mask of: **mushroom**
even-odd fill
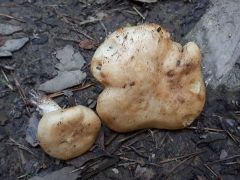
[[[109,35],[96,51],[92,59],[91,66],[91,70],[93,75],[105,88],[98,98],[97,103],[97,113],[105,124],[112,129],[118,132],[127,132],[139,129],[148,128],[171,129],[181,129],[191,124],[199,115],[203,109],[205,101],[205,87],[201,72],[201,55],[200,50],[194,42],[190,42],[182,47],[179,43],[172,41],[168,32],[160,26],[156,24],[144,24],[142,25],[122,28]]]
[[[97,115],[89,108],[80,105],[73,107],[65,109],[61,109],[55,102],[50,99],[46,97],[41,97],[37,94],[31,93],[34,99],[31,101],[35,103],[42,112],[43,116],[40,121],[38,126],[38,130],[37,134],[40,145],[45,152],[51,156],[59,159],[66,160],[76,157],[82,154],[91,148],[95,141],[99,131],[101,127],[101,122]]]

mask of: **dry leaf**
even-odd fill
[[[83,49],[89,49],[87,50],[94,48],[96,44],[96,42],[92,40],[86,39],[85,39],[81,41],[80,40],[79,47]]]

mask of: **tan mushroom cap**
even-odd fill
[[[146,24],[137,26],[122,28],[112,33],[96,51],[91,62],[91,71],[96,79],[106,87],[100,95],[97,102],[97,111],[102,120],[112,129],[119,132],[126,132],[144,128],[177,129],[183,128],[191,124],[196,117],[200,114],[204,106],[205,100],[205,86],[202,78],[201,69],[201,54],[197,45],[192,42],[187,43],[184,47],[170,39],[170,34],[160,26],[155,24]]]
[[[99,131],[101,127],[101,122],[97,115],[89,108],[79,105],[74,107],[66,109],[59,110],[47,113],[43,116],[39,123],[38,130],[38,139],[42,148],[43,148],[45,152],[51,156],[56,158],[65,160],[73,158],[82,154],[91,148],[94,143]]]

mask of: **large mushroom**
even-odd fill
[[[33,102],[36,104],[41,111],[43,115],[40,121],[38,126],[38,130],[37,134],[40,145],[46,153],[53,157],[64,160],[70,159],[78,156],[82,154],[91,148],[94,143],[99,131],[101,127],[101,122],[97,115],[89,108],[80,105],[66,109],[61,109],[55,102],[50,99],[46,97],[41,97],[36,94],[32,93],[32,95],[34,98]]]
[[[112,129],[119,132],[127,132],[144,128],[177,129],[183,128],[191,124],[199,115],[204,107],[205,99],[205,88],[201,72],[201,54],[199,48],[195,43],[191,42],[182,47],[180,44],[175,42],[170,39],[170,34],[160,26],[155,24],[145,24],[143,25],[122,28],[109,35],[96,51],[92,59],[91,68],[93,75],[105,88],[98,98],[97,103],[97,112],[106,125]]]

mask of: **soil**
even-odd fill
[[[68,44],[72,45],[84,56],[85,60],[89,63],[94,52],[97,47],[109,33],[123,26],[135,25],[139,23],[151,22],[160,24],[171,32],[174,40],[182,42],[184,36],[196,23],[211,4],[206,0],[194,0],[190,1],[176,0],[160,0],[156,3],[146,4],[128,0],[101,0],[95,1],[65,0],[1,0],[0,7],[1,14],[9,15],[18,19],[0,16],[0,23],[8,23],[21,26],[25,30],[3,38],[30,37],[30,42],[10,58],[0,58],[1,65],[14,67],[14,70],[3,69],[14,89],[13,91],[2,81],[4,78],[1,72],[0,96],[0,179],[27,179],[37,175],[42,176],[67,166],[73,166],[77,169],[79,179],[193,179],[201,180],[208,179],[240,179],[240,131],[238,110],[240,103],[240,97],[238,92],[228,92],[224,86],[214,91],[208,88],[207,102],[203,113],[189,128],[177,131],[171,131],[152,129],[148,129],[126,134],[120,134],[112,131],[103,125],[102,130],[96,143],[90,151],[81,157],[68,161],[60,161],[46,155],[39,146],[33,148],[25,139],[28,122],[32,114],[37,110],[28,103],[28,94],[31,89],[35,89],[42,83],[55,76],[57,72],[54,66],[57,62],[54,52]],[[72,97],[62,96],[53,99],[62,107],[68,107],[78,103],[90,107],[89,102],[95,101],[102,88],[93,78],[89,70],[89,66],[85,66],[83,70],[89,74],[85,84],[94,82],[94,86],[74,92]],[[79,42],[90,38],[98,45],[87,49],[79,48]],[[90,17],[98,18],[104,16],[101,21],[85,22]],[[137,14],[133,7],[137,8],[144,18]],[[20,83],[18,87],[16,81]]]

